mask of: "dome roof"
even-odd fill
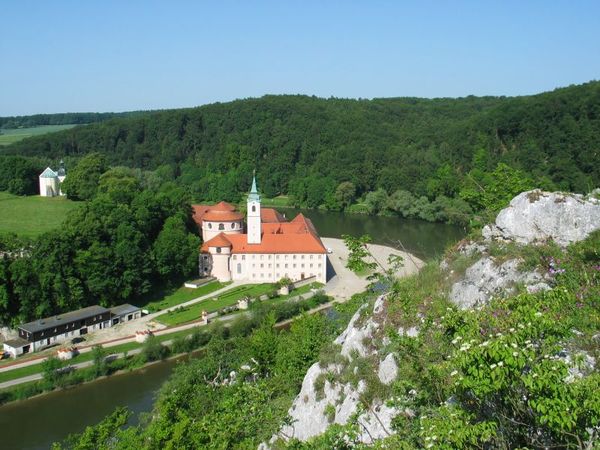
[[[238,212],[234,211],[214,210],[214,209],[207,212],[202,218],[203,221],[216,222],[230,222],[244,220],[244,215]]]
[[[236,211],[236,210],[235,206],[223,201],[222,201],[214,205],[209,207],[209,211]]]

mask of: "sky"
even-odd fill
[[[600,78],[600,1],[523,0],[519,1],[431,1],[325,0],[231,1],[39,0],[1,0],[0,9],[0,116],[83,111],[120,111],[186,107],[270,94],[304,94],[325,97],[363,98],[408,96],[427,97],[457,97],[469,95],[526,95]]]

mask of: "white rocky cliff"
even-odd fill
[[[488,246],[492,241],[509,242],[520,244],[542,244],[551,241],[562,246],[585,239],[591,233],[600,228],[600,200],[592,196],[585,196],[574,194],[544,192],[539,189],[518,194],[498,215],[494,224],[486,226],[482,231],[484,242],[479,244],[466,243],[459,250],[464,254],[482,256],[467,269],[464,278],[453,284],[449,299],[463,309],[470,308],[488,301],[494,296],[512,294],[517,286],[524,285],[530,293],[550,288],[548,276],[537,271],[524,271],[519,268],[523,261],[518,259],[499,260],[489,255]]]
[[[539,190],[534,190],[519,194],[510,202],[509,206],[501,211],[496,218],[495,224],[483,228],[483,237],[489,240],[495,239],[513,241],[520,244],[528,244],[552,240],[562,246],[585,239],[592,232],[600,227],[600,200],[591,195],[587,196],[558,192],[552,193]]]

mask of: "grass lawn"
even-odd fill
[[[287,196],[282,195],[272,198],[261,197],[261,204],[262,206],[271,207],[292,207],[289,203],[289,197]]]
[[[173,326],[200,319],[202,310],[205,310],[210,313],[236,304],[238,300],[246,296],[255,297],[268,293],[274,289],[273,284],[267,283],[265,284],[260,284],[242,285],[227,291],[214,299],[207,299],[191,306],[182,308],[179,310],[166,313],[156,317],[156,320],[168,326]]]
[[[45,134],[64,130],[72,128],[77,125],[70,124],[68,125],[49,125],[26,128],[10,129],[0,129],[0,146],[5,146],[32,136]]]
[[[17,196],[4,192],[0,192],[0,233],[14,233],[20,236],[27,237],[33,237],[59,227],[64,220],[68,212],[80,206],[82,203],[71,201],[63,197]]]
[[[222,283],[217,281],[213,281],[204,285],[203,285],[196,289],[191,288],[181,287],[171,294],[166,296],[162,300],[153,301],[143,304],[137,305],[148,310],[150,312],[156,312],[194,299],[202,296],[207,295],[232,283],[230,282]]]

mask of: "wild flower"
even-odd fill
[[[450,376],[454,376],[458,374],[458,372],[459,371],[455,370],[451,372]]]

